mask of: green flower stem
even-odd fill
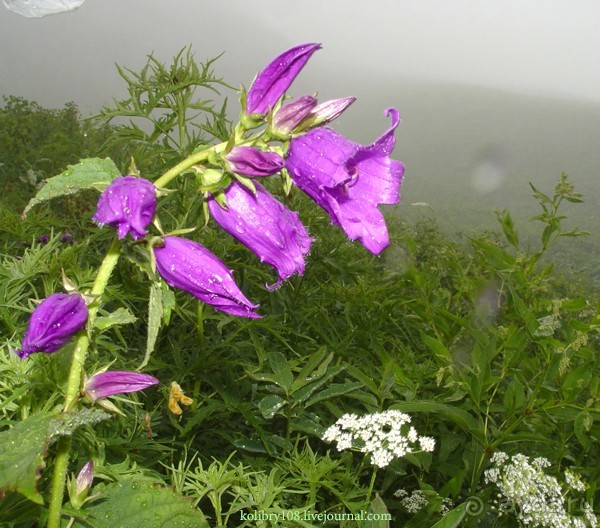
[[[367,495],[367,504],[366,506],[368,507],[371,501],[371,497],[373,490],[377,472],[377,466],[373,465],[371,477]]]
[[[110,277],[120,257],[120,242],[115,237],[99,269],[90,294],[97,297],[88,308],[88,316],[87,329],[79,333],[76,343],[67,385],[64,408],[64,413],[72,410],[79,398],[83,368],[90,341],[89,336],[93,330],[95,319],[100,303],[101,297],[104,292]],[[70,437],[63,437],[59,440],[56,457],[49,504],[48,523],[48,528],[59,528],[61,524],[61,512],[68,466],[71,443]]]
[[[218,153],[222,152],[227,147],[227,141],[201,151],[190,156],[173,167],[165,173],[154,182],[154,185],[159,188],[164,187],[172,180],[179,175],[196,164],[206,160],[211,152]]]

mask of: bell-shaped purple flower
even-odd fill
[[[317,104],[316,98],[312,96],[307,95],[299,98],[283,106],[274,113],[271,129],[278,134],[288,135],[306,118]]]
[[[269,176],[278,172],[282,169],[285,163],[282,157],[278,154],[274,152],[265,152],[255,147],[247,146],[235,146],[225,157],[231,170],[236,173],[243,175],[254,177],[260,177]]]
[[[157,246],[153,248],[158,272],[169,285],[185,291],[196,297],[203,302],[212,306],[216,309],[232,315],[253,318],[261,317],[253,311],[259,306],[251,303],[243,294],[233,280],[232,271],[214,255],[200,244],[190,240],[173,236],[163,238],[163,247]]]
[[[118,229],[118,238],[123,238],[129,233],[136,240],[145,236],[148,232],[146,228],[153,220],[156,207],[156,189],[152,182],[144,179],[132,176],[124,176],[114,180],[101,194],[93,220],[100,224],[106,224]]]
[[[400,120],[397,110],[392,108],[385,112],[392,117],[392,126],[371,145],[365,146],[353,142],[328,128],[317,128],[291,141],[286,162],[286,166],[295,184],[310,196],[314,201],[328,212],[334,224],[339,225],[351,240],[359,240],[371,253],[378,254],[389,245],[389,238],[383,214],[377,208],[379,204],[396,204],[400,199],[400,186],[404,172],[404,164],[389,157],[395,145],[394,131]]]
[[[57,351],[64,345],[79,331],[85,327],[88,316],[88,309],[82,296],[78,294],[55,293],[47,298],[36,307],[30,318],[20,349],[14,351],[22,360],[33,353],[52,353]]]
[[[135,392],[143,390],[151,386],[158,384],[159,380],[149,375],[135,372],[119,371],[109,371],[96,374],[87,380],[84,387],[84,393],[91,402],[117,394]]]
[[[298,218],[298,214],[289,210],[269,193],[259,184],[255,183],[256,194],[234,181],[224,192],[228,208],[223,208],[213,199],[209,199],[208,204],[211,215],[222,228],[245,245],[258,256],[261,261],[269,264],[277,270],[280,280],[273,286],[266,286],[270,289],[278,287],[282,281],[288,278],[295,272],[302,275],[305,265],[304,257],[309,251],[312,240]]]
[[[320,48],[320,44],[309,43],[293,47],[277,57],[258,74],[247,94],[246,109],[246,114],[266,114],[275,104],[285,92],[303,67],[315,51]]]

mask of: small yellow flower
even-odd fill
[[[171,386],[168,403],[168,407],[171,412],[177,415],[182,415],[182,410],[179,404],[180,403],[186,406],[192,405],[193,399],[185,395],[182,389],[179,384],[175,381],[171,382]]]

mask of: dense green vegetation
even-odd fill
[[[204,526],[358,526],[356,521],[323,522],[305,513],[389,513],[392,520],[359,524],[375,527],[529,526],[518,520],[519,505],[501,517],[495,509],[498,490],[484,478],[496,452],[548,458],[552,466],[545,471],[562,482],[567,467],[588,483],[568,505],[568,513],[583,519],[585,504],[598,505],[600,438],[600,300],[596,293],[565,277],[546,257],[547,249],[578,233],[564,227],[561,206],[582,200],[565,175],[551,188],[532,188],[531,216],[537,215],[537,242],[523,244],[508,210],[497,213],[498,230],[456,239],[445,236],[433,220],[390,221],[391,247],[379,258],[347,240],[305,196],[296,191],[287,199],[316,239],[304,274],[270,293],[262,285],[274,282],[272,269],[259,265],[255,256],[210,223],[190,234],[236,269],[236,279],[248,296],[260,302],[261,320],[246,320],[216,313],[182,291],[162,298],[160,331],[150,347],[147,329],[158,328],[149,308],[152,272],[136,256],[133,244],[111,278],[101,316],[107,317],[124,308],[136,317],[100,329],[86,370],[90,373],[112,361],[111,370],[136,370],[150,356],[145,370],[161,380],[160,387],[113,400],[122,413],[96,424],[84,424],[72,433],[75,452],[69,467],[74,475],[89,458],[95,460],[95,498],[77,512],[71,504],[64,510],[76,519],[74,526],[109,526],[109,513],[119,516],[124,526],[139,526],[157,488],[167,504],[167,487],[186,497],[202,512]],[[190,54],[181,53],[169,68],[151,59],[140,76],[120,70],[129,85],[131,98],[103,110],[95,124],[81,124],[75,105],[53,112],[18,98],[5,99],[0,134],[14,137],[2,154],[3,193],[0,208],[3,229],[0,244],[0,431],[8,432],[24,420],[60,406],[73,345],[54,355],[37,354],[21,362],[12,351],[19,344],[35,301],[61,289],[62,269],[82,289],[89,288],[113,233],[97,229],[90,220],[98,193],[59,198],[37,206],[21,220],[22,205],[34,194],[33,181],[9,187],[6,183],[31,170],[39,179],[62,171],[66,163],[111,151],[125,173],[132,153],[145,178],[156,179],[169,161],[190,152],[195,144],[228,137],[224,110],[205,101],[194,106],[194,90],[224,85],[206,68],[194,66]],[[436,439],[435,452],[406,455],[377,470],[361,452],[339,451],[321,439],[323,432],[346,412],[362,415],[393,409],[407,412],[419,433]],[[47,511],[10,487],[0,505],[0,526],[35,526]],[[181,191],[167,197],[173,212],[168,229],[181,227],[201,209],[195,187],[187,182]],[[49,490],[56,444],[50,444],[37,486],[43,496]],[[173,381],[194,401],[178,415],[169,410]],[[121,115],[131,116],[137,107],[138,119],[152,119],[151,132],[135,123],[112,129],[106,124]],[[288,516],[286,522],[247,518],[258,511]],[[195,134],[180,108],[191,110],[202,137]],[[13,132],[27,122],[30,142]]]

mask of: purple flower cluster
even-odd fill
[[[215,149],[204,174],[205,195],[211,216],[222,228],[254,252],[260,260],[272,266],[279,276],[271,290],[296,273],[302,275],[312,241],[296,212],[291,211],[268,192],[256,179],[282,173],[289,185],[295,184],[328,213],[333,224],[338,225],[350,239],[360,241],[367,250],[379,255],[390,243],[385,220],[378,207],[382,204],[394,204],[399,201],[404,165],[390,157],[395,145],[394,134],[400,120],[397,109],[390,108],[385,113],[392,119],[389,128],[370,145],[361,145],[324,126],[336,118],[354,102],[354,97],[336,99],[319,104],[314,96],[306,95],[284,104],[287,90],[320,44],[310,43],[293,47],[277,57],[258,74],[245,97],[241,122],[230,141],[221,152]],[[151,246],[157,271],[169,285],[187,292],[218,310],[235,316],[260,318],[255,311],[258,306],[247,299],[234,281],[231,270],[218,258],[200,244],[184,238],[166,235]],[[136,241],[146,237],[156,211],[157,189],[152,182],[139,177],[124,176],[114,180],[102,193],[93,219],[99,224],[116,228],[119,240],[129,235]],[[88,314],[82,295],[57,293],[44,300],[33,313],[18,354],[22,359],[35,352],[51,353],[57,351],[77,332],[85,327]],[[88,382],[86,391],[91,400],[115,393],[138,390],[159,381],[143,375],[118,372],[98,375]],[[265,131],[249,138],[250,130],[265,125]],[[209,172],[217,182],[224,182],[222,188],[209,181]],[[66,234],[61,241],[72,242],[71,234]],[[39,243],[48,242],[43,234]]]

